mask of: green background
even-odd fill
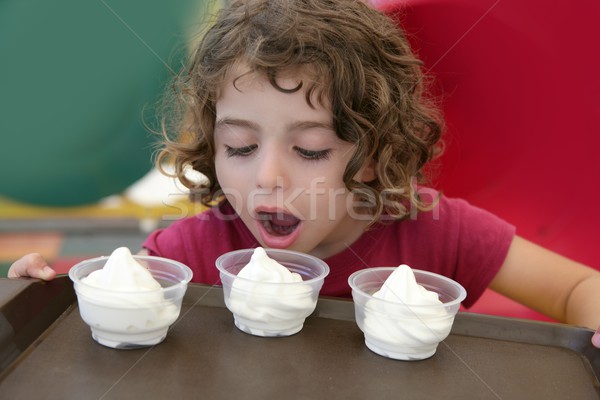
[[[0,8],[0,195],[23,203],[48,206],[71,206],[92,203],[105,196],[120,192],[151,169],[152,144],[159,138],[147,129],[157,127],[155,108],[174,70],[178,71],[186,52],[187,34],[201,26],[201,16],[208,5],[205,0],[188,0],[152,1],[2,0]]]

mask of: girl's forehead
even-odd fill
[[[221,96],[226,87],[233,88],[238,91],[243,91],[250,88],[260,88],[266,85],[273,86],[272,79],[274,79],[277,88],[283,91],[289,90],[292,92],[298,91],[305,94],[310,90],[310,103],[313,105],[320,105],[326,108],[330,108],[330,103],[327,96],[322,93],[322,83],[318,76],[315,66],[307,65],[288,67],[276,70],[274,78],[269,77],[267,71],[254,69],[246,62],[241,61],[236,63],[226,72],[221,86],[217,95],[217,101]]]
[[[230,84],[235,81],[236,85],[241,84],[244,82],[252,82],[264,80],[268,80],[267,71],[253,67],[248,63],[244,61],[238,61],[231,66],[227,71],[224,77],[224,84]],[[308,83],[316,80],[314,67],[308,66],[297,66],[273,69],[275,76],[277,82],[286,81],[305,81]]]

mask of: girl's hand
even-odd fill
[[[592,343],[595,347],[600,348],[600,326],[596,331],[592,338]]]
[[[37,253],[32,253],[26,255],[12,264],[8,272],[8,278],[13,278],[28,277],[49,280],[55,279],[56,273],[47,263],[41,255]]]

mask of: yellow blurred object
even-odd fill
[[[134,202],[123,196],[111,196],[96,204],[92,205],[73,207],[42,207],[15,202],[0,196],[0,225],[7,227],[13,222],[26,220],[37,221],[48,219],[75,220],[82,219],[100,219],[104,220],[117,219],[138,219],[141,231],[151,231],[163,223],[168,223],[197,214],[207,209],[200,204],[191,202],[188,197],[182,194],[161,205],[142,205]]]
[[[170,204],[165,204],[158,206],[146,206],[138,204],[130,200],[123,196],[112,196],[92,205],[69,207],[49,207],[32,205],[16,202],[0,196],[0,219],[21,219],[25,218],[29,219],[49,217],[63,217],[67,218],[88,217],[112,217],[157,218],[168,216],[182,215],[183,212],[193,210],[200,213],[204,208],[200,205],[192,203],[182,195],[180,200],[175,200]]]

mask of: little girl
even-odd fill
[[[175,115],[174,134],[165,131],[165,147],[157,161],[174,163],[177,177],[192,190],[193,196],[211,209],[203,213],[176,222],[166,229],[154,232],[144,243],[143,253],[179,260],[193,269],[195,282],[219,284],[215,258],[230,250],[260,246],[300,251],[325,259],[331,269],[320,294],[328,296],[351,296],[346,278],[357,269],[403,264],[443,274],[461,283],[467,290],[466,308],[472,305],[487,287],[560,321],[596,329],[600,324],[600,272],[543,249],[515,235],[515,228],[499,218],[460,199],[451,199],[423,185],[423,167],[440,154],[442,125],[440,116],[425,95],[421,62],[413,55],[404,35],[389,18],[357,0],[248,0],[234,2],[217,16],[178,81],[179,115]],[[10,277],[27,276],[52,279],[55,274],[38,255],[28,255],[14,263],[9,272]],[[200,186],[185,179],[184,170],[190,166],[207,178]],[[600,346],[600,335],[594,335],[595,345]]]

